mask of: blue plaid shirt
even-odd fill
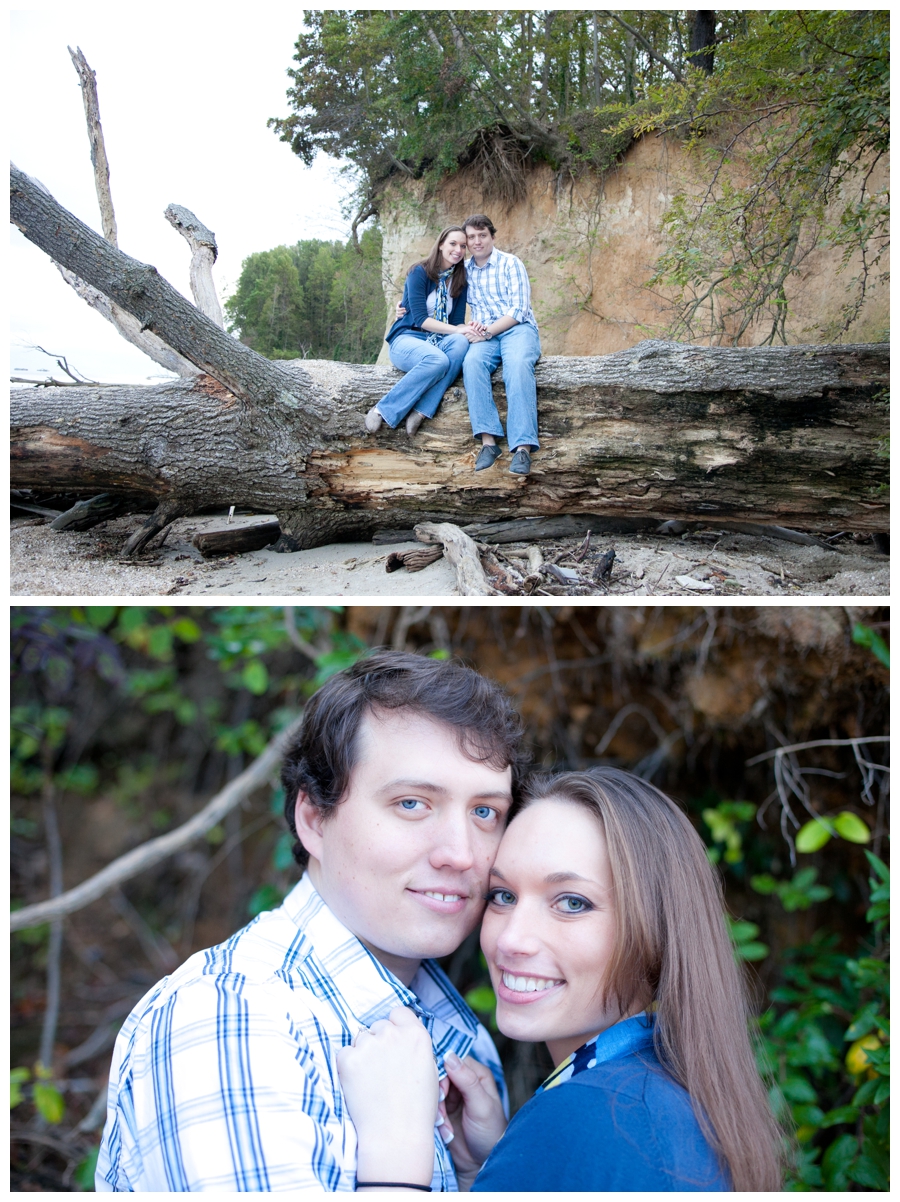
[[[524,263],[516,256],[499,250],[495,247],[486,263],[479,268],[472,256],[468,259],[466,265],[468,284],[468,302],[474,319],[488,325],[504,316],[513,317],[518,323],[538,326],[531,305],[531,295],[529,278]]]
[[[277,910],[264,913],[224,943],[196,954],[147,993],[128,1017],[117,1038],[110,1075],[107,1118],[96,1173],[96,1191],[193,1191],[264,1192],[280,1190],[354,1191],[357,1137],[343,1102],[336,1065],[336,1051],[399,1004],[411,1006],[430,1030],[441,1077],[445,1052],[474,1056],[490,1068],[507,1100],[494,1042],[433,960],[423,962],[409,989],[380,964],[330,911],[305,875]],[[453,1164],[436,1129],[433,1190],[457,1191]]]

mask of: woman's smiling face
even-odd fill
[[[551,797],[534,802],[515,817],[504,834],[491,875],[488,904],[483,921],[481,940],[497,998],[497,1024],[504,1034],[519,1041],[545,1041],[556,1065],[584,1042],[623,1017],[603,1000],[602,983],[615,947],[616,929],[612,877],[604,834],[599,821],[582,805]]]
[[[465,233],[458,230],[451,230],[440,244],[443,270],[451,267],[465,258],[467,241]]]

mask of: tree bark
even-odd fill
[[[605,357],[546,357],[537,366],[540,444],[530,477],[510,476],[507,457],[477,476],[464,392],[451,387],[435,419],[425,423],[413,440],[384,427],[376,436],[365,433],[364,415],[400,376],[393,368],[321,361],[269,362],[222,331],[148,267],[117,252],[18,171],[11,176],[11,216],[31,240],[117,302],[207,374],[148,387],[90,386],[12,390],[12,487],[84,493],[141,494],[171,513],[235,504],[279,517],[282,549],[299,549],[430,521],[463,524],[583,513],[614,519],[755,522],[823,532],[888,530],[887,409],[889,345],[712,348],[653,340]],[[494,391],[503,412],[505,396],[499,371]]]

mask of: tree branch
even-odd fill
[[[91,151],[91,159],[94,170],[95,184],[100,210],[104,238],[113,246],[117,246],[117,230],[109,181],[109,167],[101,124],[95,72],[90,68],[80,48],[73,52],[71,47],[67,47],[78,75],[81,87]]]
[[[10,929],[14,931],[38,925],[79,910],[141,872],[167,858],[201,837],[255,789],[265,783],[280,760],[287,744],[301,727],[302,714],[271,741],[253,763],[223,789],[199,812],[177,829],[145,843],[120,857],[85,882],[55,898],[12,912],[10,916]]]
[[[636,29],[620,17],[617,13],[607,10],[601,10],[601,14],[612,19],[639,42],[651,58],[656,60],[667,68],[678,82],[684,82],[684,76],[673,63],[654,49],[650,42]]]
[[[299,368],[291,375],[225,333],[177,291],[151,266],[137,261],[119,251],[61,206],[42,185],[11,164],[10,175],[10,217],[26,238],[139,320],[142,328],[150,330],[234,394],[252,405],[286,405],[294,412],[298,435],[312,435],[320,429],[328,410],[313,398],[307,373]]]

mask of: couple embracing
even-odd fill
[[[410,268],[398,310],[399,316],[386,335],[392,363],[406,374],[366,415],[366,428],[374,434],[385,422],[393,429],[406,417],[406,430],[411,437],[425,419],[433,417],[446,390],[463,371],[473,435],[482,442],[474,470],[489,469],[502,454],[497,442],[504,432],[492,394],[491,375],[502,361],[508,408],[508,444],[513,454],[509,472],[526,476],[531,469],[530,451],[538,449],[537,408],[534,368],[541,352],[539,333],[530,302],[530,285],[525,265],[516,256],[500,251],[494,244],[495,227],[485,214],[474,214],[462,224],[442,231],[426,259]],[[467,302],[473,318],[465,323]],[[465,262],[467,248],[472,256]]]
[[[518,717],[500,688],[461,664],[397,652],[374,652],[324,684],[307,704],[303,727],[284,764],[286,812],[303,876],[278,909],[260,916],[221,945],[197,953],[138,1002],[117,1038],[95,1188],[107,1191],[663,1191],[774,1190],[780,1188],[780,1136],[751,1054],[741,977],[732,956],[719,883],[699,837],[681,810],[657,788],[613,767],[529,779]],[[480,923],[482,947],[497,998],[497,1026],[511,1039],[545,1042],[556,1068],[508,1124],[506,1090],[494,1043],[436,962],[458,948]]]

